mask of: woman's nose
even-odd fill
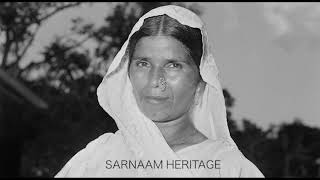
[[[149,82],[151,87],[156,88],[158,88],[160,85],[160,79],[165,77],[164,76],[163,70],[162,70],[159,68],[153,68],[155,69],[151,70],[150,78]]]

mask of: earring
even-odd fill
[[[205,88],[205,84],[203,81],[199,82],[200,84],[199,83],[195,93],[194,98],[194,105],[197,105],[202,103],[202,96]]]
[[[194,98],[194,104],[197,105],[199,104],[200,100],[201,97],[200,92],[198,89],[195,93]]]
[[[196,93],[195,97],[195,101],[194,104],[197,105],[199,104],[199,97]]]

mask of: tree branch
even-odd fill
[[[25,47],[24,48],[20,54],[17,54],[16,61],[17,62],[19,62],[26,53],[29,48],[33,42],[36,35],[40,27],[41,26],[37,26],[35,31],[32,35],[32,36]]]
[[[6,84],[11,87],[18,93],[29,101],[29,102],[37,107],[45,109],[48,108],[48,104],[43,100],[35,94],[28,88],[14,78],[10,76],[4,71],[1,68],[0,71],[0,80],[4,82]]]
[[[4,67],[5,69],[7,62],[8,56],[12,42],[11,38],[10,37],[10,29],[7,29],[5,33],[6,37],[6,43],[5,41],[3,56],[2,61],[0,67]]]
[[[22,104],[22,102],[21,98],[20,98],[13,93],[9,91],[5,88],[1,86],[1,83],[0,86],[0,93],[1,93],[6,97],[8,97],[20,104]]]
[[[81,4],[81,2],[76,2],[76,3],[63,6],[57,8],[52,12],[45,16],[39,19],[39,23],[40,23],[45,20],[49,18],[55,14],[65,9],[77,6]]]
[[[41,62],[37,62],[36,64],[36,62],[32,62],[28,64],[25,68],[22,69],[22,72],[24,72],[32,69],[33,68],[42,64],[46,62],[42,61]]]
[[[92,34],[88,35],[87,37],[73,45],[74,46],[70,46],[66,51],[68,51],[76,48],[80,46],[87,41],[92,37]]]
[[[15,41],[15,57],[16,55],[14,62],[7,66],[7,69],[10,68],[16,67],[18,72],[17,73],[18,76],[20,76],[22,72],[22,70],[18,65],[20,61],[26,53],[30,46],[31,46],[38,31],[40,26],[37,26],[36,30],[32,33],[31,37],[27,43],[25,47],[23,47],[23,49],[21,53],[19,53],[19,42],[17,41]]]
[[[40,62],[32,62],[28,64],[25,68],[23,68],[21,73],[23,73],[30,70],[35,67],[40,66],[40,65],[45,63],[47,61],[42,61]],[[92,37],[92,34],[89,35],[85,38],[79,42],[72,46],[71,46],[64,50],[64,53],[80,46],[87,41]]]

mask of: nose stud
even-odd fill
[[[159,84],[161,91],[164,91],[166,89],[167,83],[163,77],[159,78]]]

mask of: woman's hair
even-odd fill
[[[182,43],[186,46],[195,64],[199,67],[202,55],[202,37],[200,29],[187,26],[180,23],[176,20],[172,18],[167,15],[161,15],[157,16],[151,17],[145,19],[143,24],[140,29],[133,34],[129,40],[128,50],[130,62],[137,42],[143,37],[150,36],[156,36],[161,35],[166,36],[170,36],[176,39]]]

